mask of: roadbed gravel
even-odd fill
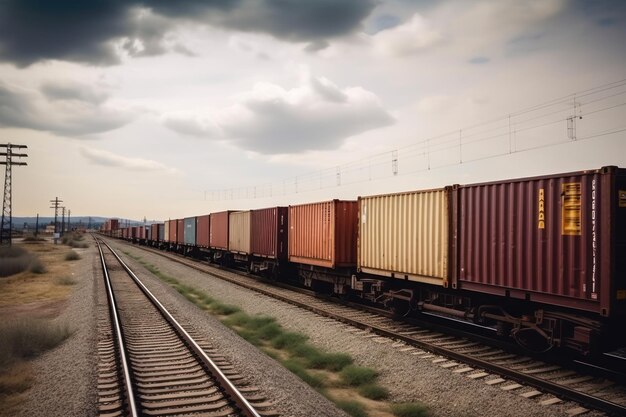
[[[392,340],[374,336],[331,319],[326,318],[211,276],[124,242],[114,241],[115,247],[139,257],[180,282],[201,290],[219,301],[237,306],[247,313],[273,316],[283,328],[307,335],[312,344],[332,352],[344,352],[350,354],[358,365],[372,367],[379,372],[379,382],[390,390],[393,402],[418,401],[428,405],[432,417],[483,416],[524,417],[567,416],[579,405],[568,402],[541,406],[540,401],[552,398],[547,393],[538,398],[528,399],[520,395],[533,389],[524,387],[508,391],[501,389],[506,383],[492,386],[485,383],[495,375],[472,380],[465,374],[456,373],[433,362],[434,358],[419,358],[403,345]],[[166,296],[165,300],[191,321],[207,331],[207,335],[218,348],[225,349],[233,362],[260,383],[269,396],[279,401],[285,401],[283,415],[312,416],[346,415],[332,407],[326,399],[307,386],[277,363],[246,342],[218,321],[195,306],[131,259],[130,264],[150,281],[150,288],[155,288],[157,297]],[[587,412],[585,416],[601,416],[599,412]]]

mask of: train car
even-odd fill
[[[197,216],[196,219],[196,244],[199,248],[208,249],[210,246],[210,216],[208,213],[207,215]]]
[[[185,226],[184,219],[177,219],[176,222],[176,238],[175,243],[178,245],[176,246],[180,246],[184,245],[184,234]]]
[[[164,223],[163,234],[163,242],[167,244],[170,242],[170,220],[166,220]]]
[[[595,170],[461,186],[458,190],[459,206],[458,254],[459,258],[458,279],[460,288],[478,294],[488,294],[500,297],[498,307],[484,308],[481,313],[484,317],[493,318],[511,327],[517,340],[524,343],[528,337],[543,338],[549,345],[562,345],[585,352],[595,343],[606,325],[624,320],[626,316],[626,230],[626,170],[612,167]],[[503,308],[523,316],[532,315],[520,325],[517,320],[503,318]],[[623,334],[614,338],[624,340]]]
[[[177,220],[171,220],[170,218],[168,226],[169,233],[168,246],[170,248],[177,243]]]
[[[288,249],[288,207],[273,207],[269,208],[251,210],[250,219],[251,236],[250,243],[250,250],[252,254],[251,271],[259,273],[266,273],[275,278],[279,278],[280,270],[280,266],[286,264]]]
[[[151,246],[157,246],[158,244],[162,239],[162,234],[160,234],[161,224],[157,223],[155,223],[150,226],[150,235],[148,240],[149,240]]]
[[[230,253],[241,255],[249,255],[251,252],[250,246],[251,238],[251,227],[250,223],[251,213],[250,211],[238,211],[229,213],[229,220],[228,224],[229,228],[228,239],[228,249]]]
[[[295,264],[298,270],[298,274],[304,285],[320,290],[331,290],[338,294],[344,294],[349,289],[351,277],[356,269],[356,243],[358,206],[356,201],[331,200],[322,202],[289,206],[288,225],[289,223],[288,256],[289,261]]]
[[[183,220],[184,229],[183,238],[183,242],[185,246],[194,247],[196,244],[196,217],[188,217]]]

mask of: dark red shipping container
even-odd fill
[[[210,235],[209,244],[210,248],[226,250],[228,249],[229,228],[229,213],[233,211],[222,211],[224,212],[211,213],[210,218]]]
[[[459,208],[458,242],[459,254],[459,284],[463,289],[494,294],[583,310],[606,316],[622,315],[626,309],[626,170],[612,167],[595,170],[532,178],[463,186],[458,188]]]
[[[286,259],[288,247],[288,207],[274,207],[263,209],[251,210],[251,234],[250,249],[253,255],[263,257],[275,259]]]
[[[155,223],[150,226],[150,240],[153,241],[158,241],[162,239],[163,238],[159,236],[158,232],[159,228],[159,224],[157,223]]]
[[[209,248],[210,244],[210,215],[205,215],[201,216],[196,216],[196,245],[200,247]]]
[[[288,255],[291,262],[331,268],[356,266],[357,226],[358,205],[356,201],[349,201],[333,200],[323,202],[289,206],[289,234]]]
[[[184,219],[177,219],[176,222],[176,238],[175,242],[178,244],[183,244],[184,242]]]
[[[177,239],[177,220],[173,219],[175,220],[169,220],[169,239],[168,241],[172,243],[176,243]]]

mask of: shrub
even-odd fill
[[[400,403],[391,405],[391,410],[394,415],[398,417],[426,417],[429,415],[428,410],[426,406],[420,403]]]
[[[45,351],[58,345],[71,334],[67,325],[54,324],[46,320],[27,318],[21,319],[9,319],[0,326],[0,364],[6,365],[13,362],[17,359],[34,357]]]
[[[13,246],[9,246],[7,247],[0,247],[0,277],[4,277],[16,274],[28,270],[34,273],[43,273],[46,271],[45,267],[38,258],[21,247]]]
[[[366,384],[359,387],[358,391],[361,396],[374,400],[382,400],[388,398],[390,392],[385,388],[379,385],[375,384]]]
[[[349,385],[354,386],[362,385],[371,383],[376,377],[376,371],[370,368],[356,366],[354,365],[349,365],[344,368],[341,372],[341,376],[344,382]]]
[[[285,332],[272,339],[271,343],[274,348],[279,349],[285,349],[289,351],[293,351],[297,347],[303,344],[307,340],[307,336],[298,333],[290,332]]]
[[[348,365],[352,364],[352,358],[348,354],[342,353],[333,353],[317,352],[319,353],[309,356],[309,366],[313,368],[324,369],[331,371],[339,371],[343,369]]]
[[[344,400],[339,400],[341,401],[336,401],[336,405],[341,409],[350,415],[354,417],[367,417],[368,415],[364,408],[363,404],[356,401]]]
[[[44,238],[32,235],[30,235],[25,237],[24,237],[23,241],[26,242],[38,242],[45,241],[45,239]]]
[[[65,286],[75,285],[77,282],[73,279],[69,277],[60,277],[56,279],[55,282],[58,285],[67,285]]]
[[[43,263],[36,257],[32,257],[30,266],[29,270],[34,273],[39,274],[45,273],[46,269]]]
[[[219,303],[214,303],[213,307],[212,305],[212,309],[216,314],[225,315],[230,315],[238,312],[241,311],[237,306]]]
[[[77,260],[81,258],[79,254],[76,252],[72,250],[65,255],[65,260],[70,261]]]

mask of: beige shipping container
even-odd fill
[[[169,242],[169,225],[170,221],[168,220],[164,222],[164,232],[163,241],[165,242]]]
[[[449,189],[431,190],[362,197],[359,198],[359,232],[357,261],[359,270],[366,273],[444,286],[448,286],[450,267],[448,258],[450,237],[449,232],[450,207],[449,200],[451,194]]]
[[[250,248],[251,220],[251,211],[241,211],[239,212],[233,212],[229,213],[229,226],[228,249],[231,252],[246,254],[251,254]]]

